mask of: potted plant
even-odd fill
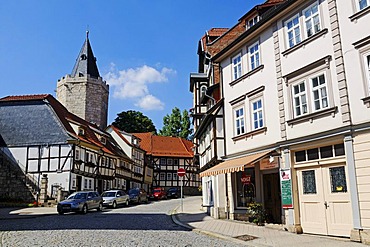
[[[258,225],[264,225],[266,218],[266,213],[264,209],[262,203],[252,202],[248,204],[247,209],[247,214],[251,222],[252,222]]]

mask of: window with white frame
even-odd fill
[[[251,102],[252,108],[252,116],[253,126],[253,130],[258,129],[264,127],[263,107],[263,105],[262,98],[260,98]]]
[[[239,54],[235,56],[232,58],[233,74],[233,79],[235,80],[239,78],[241,76],[242,72],[241,56],[240,52]]]
[[[297,117],[298,117],[307,113],[308,112],[307,105],[307,94],[306,90],[305,81],[304,81],[292,86],[293,93],[293,98],[294,112],[294,116]]]
[[[322,73],[317,75],[311,76],[296,84],[292,85],[292,93],[294,113],[294,117],[298,117],[303,115],[324,109],[329,107],[328,88],[327,82],[326,78],[325,73]],[[308,99],[311,99],[310,104]]]
[[[255,25],[259,20],[259,16],[257,15],[252,18],[247,20],[246,23],[246,28],[248,29]]]
[[[325,78],[324,74],[321,74],[321,75],[310,78],[312,89],[313,103],[313,107],[314,111],[329,107],[328,106],[328,100],[327,87]]]
[[[370,0],[356,0],[357,2],[358,9],[361,10],[369,6],[370,6]]]
[[[365,65],[364,71],[365,69],[367,83],[368,95],[370,95],[370,52],[368,53],[363,56],[364,62],[364,67]]]
[[[299,16],[298,14],[296,15],[285,23],[287,33],[288,41],[288,46],[289,48],[292,47],[301,42],[300,26],[299,21]]]
[[[172,173],[167,173],[167,180],[172,180]]]
[[[303,40],[308,38],[317,33],[321,31],[322,27],[321,26],[319,4],[317,1],[305,9],[298,13],[290,19],[285,22],[285,26],[287,38],[287,42],[288,48],[290,48],[298,44]]]
[[[235,121],[235,134],[237,135],[244,134],[245,132],[245,126],[244,113],[244,109],[245,108],[241,107],[234,110],[235,117],[234,115]]]
[[[163,181],[165,180],[165,173],[160,173],[160,180]]]
[[[305,24],[306,36],[307,38],[320,31],[321,29],[320,19],[318,7],[318,3],[317,2],[315,3],[304,10],[303,13]]]
[[[75,158],[76,160],[80,160],[80,151],[76,149],[75,152]]]
[[[255,43],[249,47],[249,54],[250,70],[252,70],[256,68],[260,65],[260,55],[259,46],[259,42],[257,42]]]

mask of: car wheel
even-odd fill
[[[114,209],[117,208],[117,204],[115,200],[112,205],[112,209],[113,207]]]
[[[63,215],[65,213],[62,211],[58,211],[59,216],[60,215]]]
[[[138,200],[138,204],[141,204],[141,198],[139,196]]]
[[[85,204],[82,209],[81,212],[82,214],[86,214],[88,212],[88,208],[86,204]]]
[[[103,205],[104,204],[100,203],[97,209],[97,211],[102,211],[103,209]]]

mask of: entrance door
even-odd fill
[[[312,168],[299,170],[297,171],[299,192],[300,209],[301,225],[304,232],[318,234],[340,236],[350,236],[350,232],[352,228],[352,215],[349,191],[347,185],[346,167],[343,163],[342,165],[336,165],[320,166]]]
[[[278,173],[274,173],[270,174],[264,174],[263,177],[263,181],[264,201],[264,205],[267,215],[267,220],[272,223],[280,224],[281,222],[281,212],[282,210],[281,203],[280,182]]]
[[[76,191],[81,191],[82,189],[82,177],[78,175],[76,177]]]

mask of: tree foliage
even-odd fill
[[[176,107],[172,109],[172,113],[169,115],[167,114],[163,119],[163,128],[159,131],[159,135],[166,136],[174,136],[183,138],[188,139],[192,133],[190,118],[188,112],[185,110],[181,113],[180,109]]]
[[[126,132],[131,133],[137,133],[152,132],[156,133],[156,129],[151,119],[144,115],[140,112],[131,110],[127,111],[124,111],[116,115],[118,116],[112,124],[114,126]]]

